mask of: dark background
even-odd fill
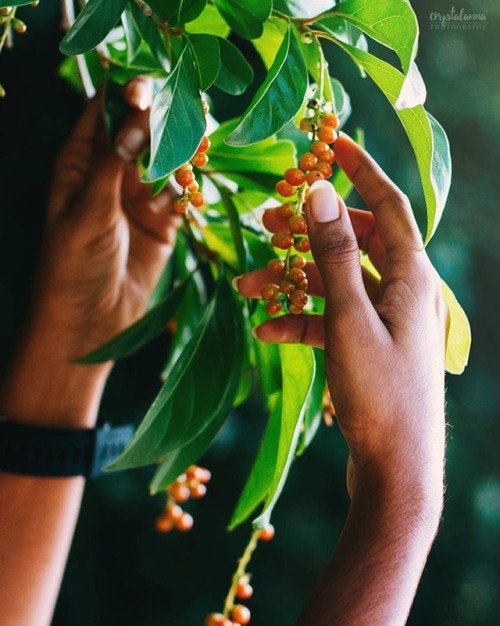
[[[429,90],[427,108],[442,122],[451,140],[454,163],[453,187],[442,225],[428,249],[436,266],[455,291],[470,317],[474,339],[469,368],[462,377],[448,377],[448,482],[443,522],[409,619],[412,626],[494,626],[500,613],[500,501],[499,424],[500,386],[498,315],[499,302],[500,230],[497,201],[500,128],[499,4],[495,0],[465,1],[454,7],[487,14],[485,30],[430,29],[430,12],[450,12],[453,0],[420,0],[415,6],[422,28],[418,61]],[[89,483],[53,626],[122,626],[199,625],[208,611],[220,610],[234,566],[250,531],[247,527],[228,535],[224,529],[254,457],[265,419],[257,400],[232,418],[204,459],[214,475],[206,499],[194,504],[195,528],[187,535],[158,536],[152,524],[163,502],[147,495],[149,471],[133,471]],[[60,14],[57,3],[43,2],[40,8],[20,11],[28,23],[29,33],[16,39],[15,48],[0,55],[0,78],[9,95],[0,105],[0,337],[3,368],[20,331],[38,255],[45,202],[53,157],[80,112],[83,102],[57,76]],[[253,564],[255,595],[249,603],[255,625],[292,624],[329,558],[348,509],[344,485],[345,449],[335,428],[322,431],[306,455],[296,463],[275,514],[276,540],[259,548]],[[387,102],[368,80],[363,81],[351,63],[333,50],[331,68],[352,95],[354,114],[347,131],[361,125],[366,130],[367,146],[393,178],[409,193],[418,216],[423,217],[422,198],[412,152]],[[161,342],[116,367],[103,404],[102,417],[117,422],[141,417],[158,387],[157,376],[166,346]],[[214,94],[214,114],[221,120],[240,113],[245,102]]]

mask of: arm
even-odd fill
[[[116,152],[106,145],[99,100],[91,102],[60,155],[55,168],[40,269],[27,327],[0,392],[0,413],[13,420],[48,427],[78,428],[94,426],[103,389],[112,364],[85,366],[71,364],[72,360],[99,346],[137,319],[143,312],[151,292],[172,250],[179,218],[171,212],[171,200],[168,190],[151,200],[148,189],[141,184],[133,159],[144,147],[148,139],[148,111],[143,111],[149,85],[140,79],[127,86],[125,96],[132,108],[117,139]],[[84,484],[83,478],[39,478],[0,472],[0,623],[12,626],[41,626],[50,623],[78,513]]]
[[[338,425],[350,449],[347,480],[351,501],[348,517],[331,562],[322,577],[317,590],[297,622],[302,626],[404,625],[440,520],[443,499],[445,423],[444,416],[444,354],[447,312],[441,296],[440,281],[427,256],[407,200],[367,154],[344,135],[335,144],[336,160],[357,187],[370,212],[347,208],[328,182],[315,183],[311,191],[307,211],[309,234],[315,263],[307,266],[310,292],[325,298],[325,316],[290,315],[269,320],[256,329],[259,338],[266,341],[305,342],[325,349],[327,380],[336,411]],[[263,282],[273,282],[263,269],[241,278],[237,286],[244,295],[256,297]],[[380,283],[360,267],[359,248],[367,253],[381,275]],[[287,229],[276,211],[265,214],[266,226],[274,232]]]

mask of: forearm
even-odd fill
[[[401,626],[405,624],[425,563],[439,524],[442,496],[442,481],[436,480],[429,492],[408,489],[380,490],[374,484],[358,491],[352,502],[347,521],[331,562],[324,573],[319,586],[297,622],[297,626],[365,626]]]
[[[43,626],[50,623],[78,515],[84,484],[83,477],[65,478],[40,478],[0,472],[0,622],[9,626]],[[28,332],[14,359],[0,394],[0,414],[10,419],[34,425],[69,429],[92,427],[95,423],[99,402],[108,371],[107,367],[92,371],[80,366],[69,364],[71,350],[61,337],[53,336],[40,328],[39,334]]]

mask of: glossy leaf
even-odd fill
[[[244,146],[259,142],[273,135],[292,119],[301,108],[308,86],[306,65],[297,42],[289,26],[273,64],[264,82],[258,90],[239,124],[226,140],[227,145]]]
[[[274,8],[292,17],[308,18],[309,19],[318,16],[326,11],[330,10],[335,4],[335,0],[274,0]]]
[[[207,4],[202,13],[197,18],[186,25],[187,32],[195,34],[208,34],[218,36],[224,38],[228,36],[230,32],[230,28],[218,11],[215,6],[211,4]]]
[[[256,370],[258,381],[264,397],[268,398],[277,392],[282,391],[282,371],[279,345],[255,340],[254,347],[256,362]],[[253,327],[258,325],[270,318],[265,312],[262,302],[258,302],[256,309],[251,319],[251,323]]]
[[[194,154],[206,130],[206,119],[201,100],[197,78],[190,50],[185,46],[178,63],[153,101],[150,118],[151,138],[150,161],[146,172],[143,178],[146,182],[152,182],[163,178],[191,159]]]
[[[24,6],[30,4],[32,4],[33,0],[0,0],[0,8],[9,7],[13,7]]]
[[[234,349],[228,352],[221,350],[222,346],[241,347],[243,329],[241,311],[241,305],[237,302],[233,290],[221,274],[214,296],[200,322],[197,332],[176,362],[162,388],[126,449],[109,469],[122,469],[150,464],[162,457],[166,462],[169,454],[196,442],[206,447],[222,424],[231,409],[241,374],[242,356],[241,349]],[[188,464],[194,460],[189,456]]]
[[[468,363],[471,345],[471,331],[468,319],[464,311],[452,291],[446,283],[442,280],[442,295],[448,307],[449,313],[449,323],[446,341],[446,371],[452,374],[462,374]]]
[[[127,61],[129,65],[132,63],[140,51],[142,43],[142,37],[140,32],[131,12],[130,7],[127,7],[123,13],[121,18],[124,31],[127,48]]]
[[[214,3],[221,14],[232,30],[242,37],[248,39],[252,39],[260,37],[263,31],[263,25],[271,13],[273,3],[272,0],[214,0]]]
[[[180,14],[180,22],[184,23],[188,23],[193,21],[199,17],[206,7],[208,0],[184,0]]]
[[[218,38],[210,35],[190,35],[189,41],[192,48],[198,69],[200,81],[200,87],[202,91],[206,91],[215,81],[219,73],[221,66],[221,58],[219,42]]]
[[[152,54],[166,71],[170,71],[170,59],[165,40],[160,33],[158,28],[154,22],[150,18],[143,14],[136,2],[133,0],[129,0],[128,8],[143,39],[148,45]]]
[[[252,68],[237,47],[229,41],[223,38],[218,37],[220,53],[220,69],[218,73],[215,85],[225,92],[231,95],[239,95],[245,92],[248,87],[254,80],[254,73]]]
[[[248,251],[246,247],[246,243],[243,237],[241,223],[239,217],[238,211],[231,197],[231,195],[225,188],[221,187],[219,190],[221,195],[221,201],[228,219],[234,247],[237,255],[238,263],[237,268],[238,274],[244,274],[247,270]]]
[[[79,363],[92,364],[115,360],[125,357],[135,352],[164,331],[167,324],[174,316],[190,280],[186,280],[171,291],[168,295],[152,308],[140,319],[103,346],[78,360]]]
[[[72,26],[63,39],[60,45],[60,50],[65,54],[71,55],[80,54],[89,51],[101,43],[116,24],[127,5],[127,0],[89,0],[84,6]]]
[[[326,385],[325,364],[325,355],[323,350],[317,348],[313,349],[315,365],[315,374],[304,417],[303,428],[301,433],[297,450],[297,456],[303,454],[313,440],[323,420],[323,399]]]
[[[282,365],[283,389],[282,412],[276,465],[273,479],[269,489],[263,511],[253,522],[254,528],[263,528],[268,525],[274,507],[282,490],[295,455],[312,384],[314,379],[315,365],[312,347],[300,344],[281,344],[279,347]]]
[[[269,69],[272,65],[276,57],[277,52],[284,38],[287,28],[287,22],[276,17],[272,17],[264,23],[263,34],[258,39],[254,39],[252,42],[255,48],[258,52],[266,68]]]

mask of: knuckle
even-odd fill
[[[358,244],[356,239],[352,236],[343,232],[332,232],[322,237],[319,242],[319,247],[318,251],[324,261],[328,263],[338,264],[339,263],[348,264],[352,263],[359,264]]]
[[[372,209],[375,213],[378,209],[387,207],[394,208],[396,205],[408,211],[411,211],[411,204],[408,196],[401,191],[397,186],[390,186],[385,191],[373,204]]]

